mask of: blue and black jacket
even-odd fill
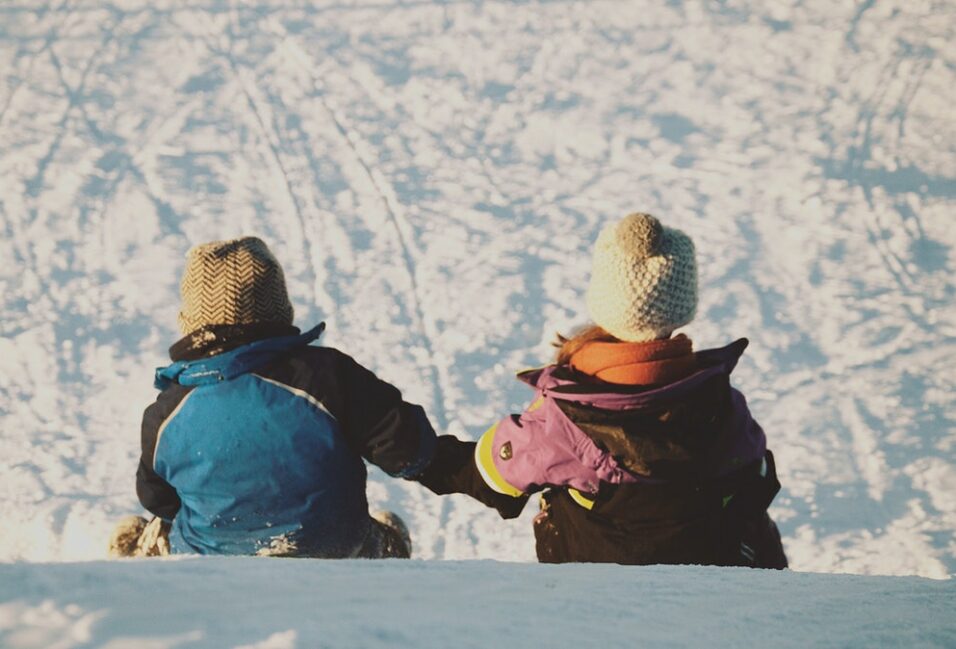
[[[302,335],[292,326],[264,324],[238,327],[209,327],[187,336],[170,349],[173,365],[157,370],[156,382],[161,394],[145,411],[142,427],[142,455],[137,474],[137,494],[146,509],[173,524],[170,538],[173,552],[209,554],[276,554],[330,557],[353,557],[368,535],[369,523],[364,458],[396,477],[417,478],[438,493],[459,490],[445,483],[462,480],[450,474],[461,470],[454,461],[433,462],[437,454],[453,460],[466,454],[468,444],[446,437],[440,444],[422,408],[404,401],[399,391],[336,349],[309,345],[322,333],[323,324]]]

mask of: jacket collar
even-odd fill
[[[268,364],[278,356],[290,350],[307,345],[319,338],[325,327],[325,322],[302,334],[283,335],[264,338],[250,342],[221,353],[203,358],[179,360],[166,367],[156,369],[154,386],[161,390],[175,383],[185,386],[207,385],[234,378]]]
[[[724,347],[696,352],[698,370],[686,377],[666,385],[650,387],[644,386],[610,384],[567,367],[553,365],[520,373],[517,378],[537,389],[548,392],[553,398],[565,401],[581,403],[612,410],[621,410],[637,408],[656,403],[663,399],[678,398],[692,391],[709,379],[719,374],[731,375],[749,342],[746,338],[742,338]]]
[[[171,361],[194,361],[199,359],[217,355],[262,339],[284,336],[298,335],[301,331],[292,325],[274,322],[256,322],[258,323],[238,324],[209,325],[191,332],[180,339],[168,349]]]

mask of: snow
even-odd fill
[[[951,614],[956,582],[918,578],[810,574],[693,567],[625,567],[609,565],[552,566],[493,562],[354,561],[213,558],[49,564],[42,571],[30,564],[0,564],[0,646],[11,649],[136,648],[241,648],[276,649],[346,647],[615,647],[632,645],[662,647],[713,646],[750,647],[952,647],[956,641],[956,622]]]
[[[748,336],[752,343],[735,376],[776,453],[783,489],[773,508],[795,571],[946,578],[956,574],[956,230],[952,227],[956,202],[956,6],[948,0],[717,0],[393,2],[386,1],[222,0],[182,3],[165,0],[5,0],[0,9],[0,560],[3,616],[2,637],[42,638],[47,622],[76,636],[63,647],[113,641],[137,600],[107,585],[125,575],[141,590],[166,570],[173,599],[199,585],[189,571],[215,571],[214,585],[237,588],[266,568],[245,563],[234,578],[221,562],[49,565],[102,559],[112,522],[139,509],[132,489],[141,411],[154,397],[150,376],[175,338],[179,275],[186,250],[195,243],[247,234],[264,236],[284,264],[300,326],[328,321],[325,343],[340,347],[425,406],[439,431],[474,439],[497,418],[526,406],[528,393],[512,373],[550,360],[552,335],[583,323],[590,246],[604,222],[640,209],[692,234],[702,273],[699,317],[686,331],[701,348]],[[368,491],[373,505],[403,514],[421,559],[533,562],[532,507],[512,523],[462,497],[440,498],[374,470]],[[644,578],[666,593],[695,592],[699,575],[722,580],[722,572],[574,568],[550,573],[543,566],[429,563],[379,569],[395,585],[403,573],[448,588],[452,574],[534,575],[529,590],[562,578],[613,580],[608,596],[640,596]],[[904,578],[896,581],[729,574],[739,594],[759,582],[775,598],[798,586],[830,606],[832,588],[855,594],[854,612],[871,588],[919,599],[952,587]],[[206,602],[180,626],[156,628],[156,647],[207,641],[224,613]],[[247,646],[310,646],[308,631],[276,612],[278,623],[229,640]],[[296,565],[345,584],[354,566]],[[953,645],[937,619],[924,644]],[[823,607],[798,610],[824,626],[833,619]],[[655,604],[648,612],[652,626],[669,613]],[[449,588],[449,596],[466,612],[465,593]],[[914,603],[899,619],[926,619]],[[781,630],[796,619],[783,614],[769,622]],[[747,603],[770,615],[762,598]],[[849,628],[866,631],[854,613]]]

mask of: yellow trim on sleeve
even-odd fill
[[[545,402],[545,398],[542,396],[533,403],[527,408],[526,412],[530,413],[534,412],[539,409],[543,406]]]
[[[509,484],[500,473],[494,463],[493,452],[493,440],[499,424],[495,424],[484,433],[477,443],[475,453],[475,459],[478,470],[483,479],[490,488],[499,493],[517,498],[522,496],[523,492]]]
[[[595,504],[595,500],[585,497],[581,492],[576,489],[569,487],[568,492],[570,496],[575,503],[588,510],[592,510]]]

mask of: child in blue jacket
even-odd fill
[[[310,345],[321,336],[324,324],[303,333],[292,325],[293,315],[281,267],[261,239],[250,237],[199,245],[189,252],[181,286],[182,306],[178,321],[185,336],[170,348],[172,364],[156,371],[157,400],[144,412],[141,435],[142,453],[137,473],[137,492],[142,505],[157,517],[150,523],[136,516],[123,520],[110,539],[111,556],[143,556],[183,553],[347,558],[409,557],[411,541],[403,522],[395,514],[368,515],[364,458],[396,477],[416,479],[440,494],[464,490],[493,506],[500,501],[467,466],[474,445],[449,436],[438,439],[422,407],[404,401],[399,391],[338,350]]]

